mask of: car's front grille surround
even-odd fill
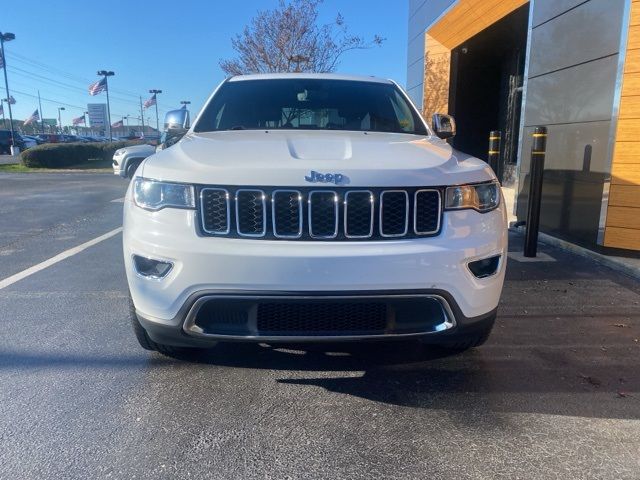
[[[398,188],[346,188],[342,187],[326,188],[264,187],[198,186],[198,196],[199,232],[205,236],[225,236],[235,238],[246,238],[280,240],[342,241],[393,240],[434,236],[440,234],[442,214],[442,189],[437,187],[422,188],[418,187]]]

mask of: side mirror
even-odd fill
[[[432,118],[432,125],[434,132],[439,138],[444,139],[453,138],[456,134],[456,125],[455,120],[452,116],[444,114],[434,114]]]

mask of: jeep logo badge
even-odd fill
[[[309,175],[305,177],[305,181],[313,183],[333,183],[337,185],[343,182],[344,178],[345,178],[343,174],[337,173],[327,173],[323,174],[315,171],[311,171]]]

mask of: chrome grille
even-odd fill
[[[230,219],[229,194],[227,190],[215,188],[203,188],[200,193],[202,208],[202,222],[203,230],[207,233],[221,235],[228,234],[230,230]]]
[[[242,236],[263,237],[266,232],[266,199],[265,192],[261,190],[255,190],[243,189],[236,192],[235,206],[236,214],[236,222],[238,234]]]
[[[402,238],[417,238],[436,235],[440,232],[442,211],[441,188],[360,188],[350,189],[337,187],[332,189],[305,188],[293,189],[270,187],[252,187],[242,188],[222,186],[200,186],[198,190],[200,201],[199,205],[200,231],[202,235],[259,238],[277,240],[353,241],[372,240],[390,240]]]
[[[302,195],[300,191],[294,190],[277,190],[272,193],[272,218],[273,234],[279,238],[299,238],[302,234],[303,223],[302,200]]]
[[[309,193],[308,204],[309,232],[312,238],[330,239],[335,238],[338,233],[338,216],[339,212],[338,197],[337,193],[333,191],[313,191]]]
[[[398,237],[406,235],[408,230],[409,200],[409,196],[407,192],[402,190],[388,190],[381,193],[380,210],[380,234],[384,237]]]

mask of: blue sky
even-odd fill
[[[167,110],[179,107],[180,100],[190,100],[192,113],[196,113],[213,89],[225,76],[218,66],[219,59],[232,57],[231,37],[242,30],[258,10],[269,8],[277,4],[277,0],[243,0],[239,1],[195,0],[174,1],[158,0],[152,2],[117,0],[96,4],[78,1],[49,1],[12,2],[10,15],[3,15],[0,21],[0,31],[15,33],[16,40],[5,44],[10,90],[17,102],[13,107],[15,118],[23,120],[37,108],[36,94],[40,89],[44,118],[56,118],[58,105],[67,108],[62,114],[63,124],[70,124],[71,118],[82,115],[87,103],[106,101],[104,94],[91,98],[86,90],[89,83],[96,80],[95,72],[100,68],[116,71],[116,76],[110,79],[113,123],[122,115],[139,116],[138,96],[149,97],[148,90],[154,88],[164,90],[159,97],[160,117]],[[325,0],[320,10],[323,23],[331,21],[338,12],[342,13],[352,33],[371,38],[377,33],[387,39],[382,47],[347,53],[342,60],[338,72],[383,76],[395,79],[404,85],[406,78],[406,48],[408,7],[406,0]],[[155,112],[150,111],[144,115],[151,115],[155,124]]]

